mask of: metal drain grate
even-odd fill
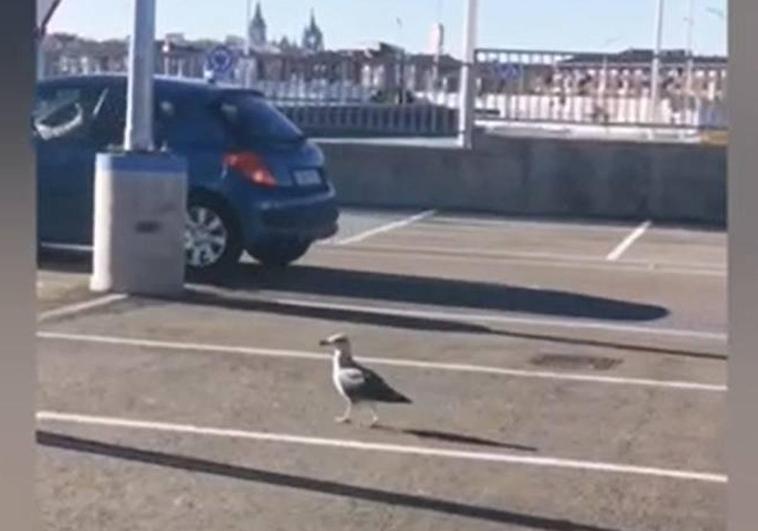
[[[612,358],[600,357],[579,355],[557,354],[542,354],[535,357],[530,360],[531,364],[542,367],[577,370],[578,369],[590,369],[600,371],[607,371],[621,364],[623,360]]]

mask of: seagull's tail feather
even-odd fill
[[[406,396],[399,392],[394,390],[390,390],[390,391],[385,398],[385,401],[389,403],[402,404],[412,404],[412,400]]]

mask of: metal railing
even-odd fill
[[[631,128],[663,128],[694,131],[727,129],[726,104],[726,62],[716,59],[709,61],[681,56],[664,56],[661,62],[659,101],[654,103],[651,88],[651,61],[634,54],[616,54],[480,49],[475,54],[474,74],[476,94],[474,105],[476,122],[480,125],[583,126],[625,126]],[[459,132],[461,62],[449,56],[407,55],[396,49],[375,54],[356,52],[327,52],[311,55],[296,53],[255,54],[241,58],[229,82],[260,90],[308,133],[315,136],[456,136]],[[114,55],[106,59],[67,55],[49,64],[52,73],[123,70],[125,57]],[[178,56],[160,56],[156,64],[160,73],[188,77],[202,77],[203,52]]]
[[[261,91],[301,127],[311,134],[326,136],[448,136],[457,134],[458,95],[457,86],[452,86],[451,79],[457,79],[458,66],[437,62],[431,57],[406,57],[394,54],[390,57],[341,56],[336,54],[318,56],[276,55],[252,57],[241,62],[237,78],[244,85]]]
[[[479,49],[476,56],[477,76],[477,115],[480,120],[531,123],[706,129],[723,129],[727,127],[725,107],[726,79],[726,64],[722,62],[707,62],[684,57],[675,60],[663,58],[660,74],[660,100],[655,102],[651,91],[652,63],[639,58],[607,54]]]

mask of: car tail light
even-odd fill
[[[251,152],[239,152],[237,153],[229,153],[224,156],[224,163],[227,167],[235,170],[256,185],[271,187],[276,187],[278,183],[260,156]]]

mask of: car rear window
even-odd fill
[[[301,142],[304,138],[304,134],[300,129],[270,103],[260,96],[245,94],[227,94],[218,102],[219,108],[224,120],[230,128],[235,139],[242,145],[271,142]]]

